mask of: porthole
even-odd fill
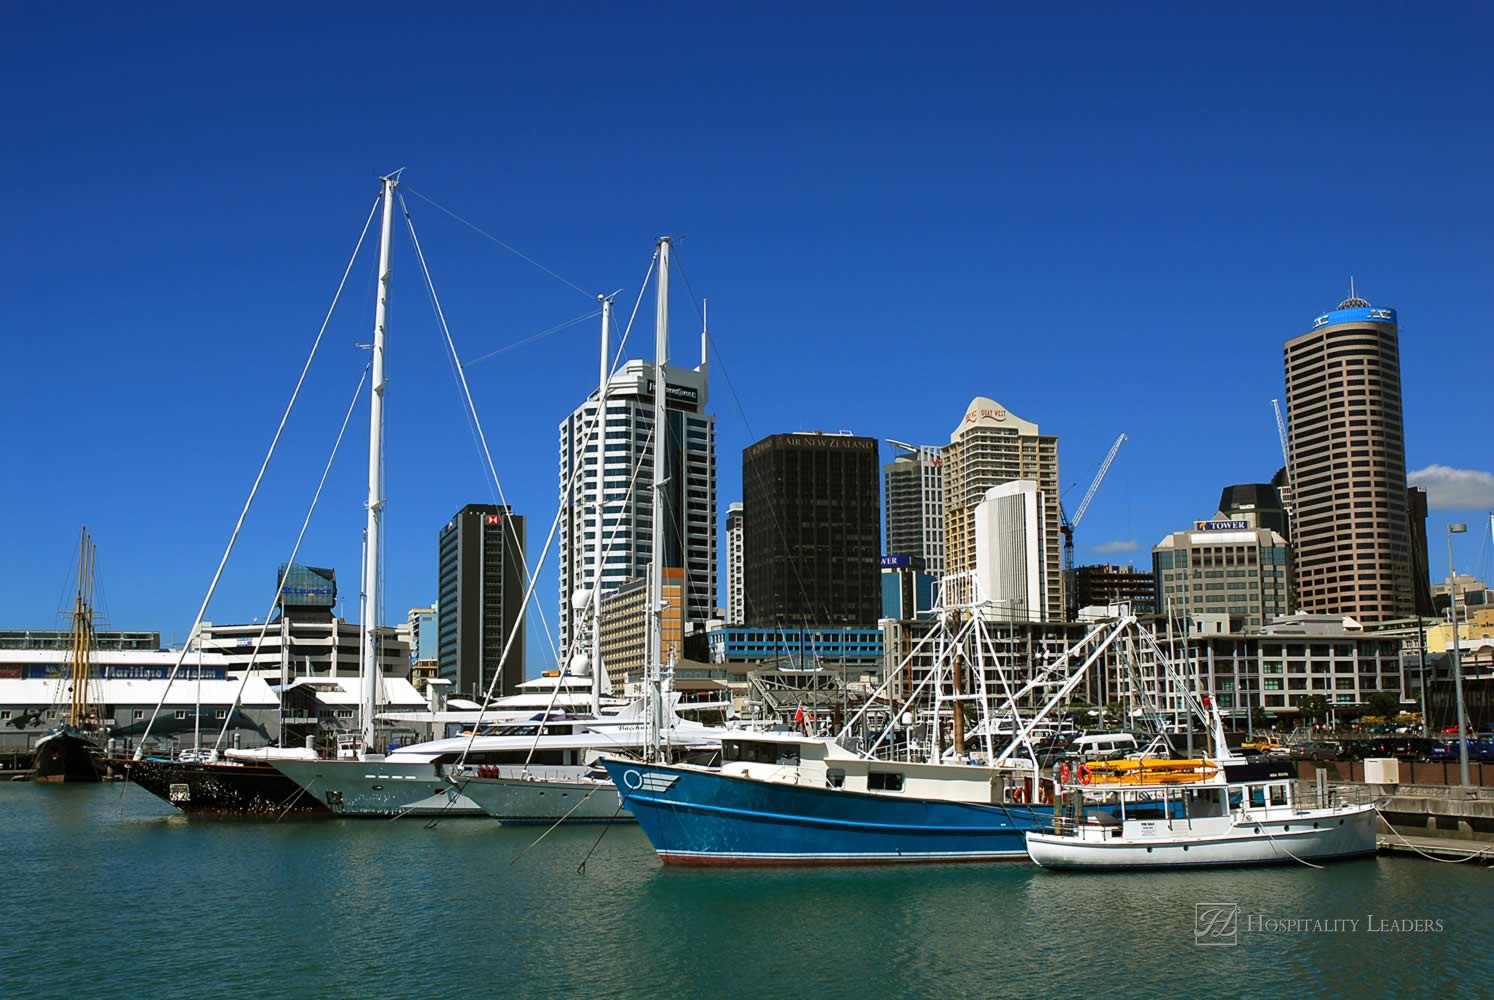
[[[1148,846],[1146,849],[1147,853],[1150,854],[1154,851],[1153,847]]]

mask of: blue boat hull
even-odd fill
[[[952,802],[756,780],[725,775],[710,770],[605,759],[603,763],[622,794],[624,808],[631,811],[663,861],[675,864],[839,864],[1026,860],[1025,832],[1051,828],[1051,808]]]

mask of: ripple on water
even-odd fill
[[[1108,995],[1159,997],[1225,993],[1278,998],[1301,994],[1432,996],[1466,992],[1469,970],[1484,967],[1491,945],[1489,871],[1400,859],[1356,861],[1318,871],[1290,868],[1127,875],[1057,875],[1020,864],[808,869],[677,869],[661,867],[635,824],[557,829],[536,845],[539,828],[503,828],[485,820],[448,820],[430,830],[419,820],[216,821],[185,817],[130,785],[50,788],[0,784],[0,840],[13,930],[0,945],[6,996],[93,995],[170,997],[569,996],[604,997],[717,996],[804,997]],[[1235,948],[1199,948],[1193,944],[1193,906],[1200,902],[1237,902],[1246,917],[1360,919],[1359,933],[1244,933]],[[1372,934],[1362,929],[1368,913],[1379,919],[1440,918],[1441,934]]]

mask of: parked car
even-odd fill
[[[1338,742],[1326,741],[1312,741],[1298,744],[1291,747],[1288,753],[1289,757],[1294,760],[1325,761],[1338,759],[1341,751],[1341,746]]]
[[[1468,740],[1468,758],[1470,762],[1494,762],[1494,741],[1486,740]],[[1457,739],[1437,745],[1430,753],[1428,759],[1441,762],[1460,762],[1459,746]]]
[[[1379,739],[1356,741],[1345,744],[1345,759],[1362,760],[1368,758],[1394,758],[1410,761],[1422,761],[1432,759],[1432,753],[1439,745],[1438,741],[1432,739],[1419,737],[1398,737],[1391,739]]]

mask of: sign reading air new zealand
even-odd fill
[[[684,403],[693,406],[698,405],[699,399],[698,390],[693,387],[670,384],[666,384],[666,396],[669,401]],[[647,384],[645,392],[650,395],[654,392],[655,380],[649,379]]]

